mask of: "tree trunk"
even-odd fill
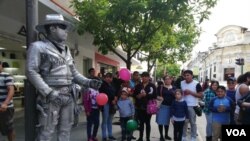
[[[127,59],[126,62],[126,66],[128,70],[131,70],[131,66],[132,62],[131,64],[131,59]]]
[[[150,73],[152,69],[155,65],[156,63],[156,62],[155,60],[151,66],[150,61],[147,61],[147,71]]]

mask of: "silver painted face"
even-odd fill
[[[51,32],[51,36],[58,42],[63,42],[67,40],[68,33],[66,25],[58,24],[59,25],[55,25],[51,30],[52,30]]]
[[[59,42],[62,41],[62,42],[67,40],[68,32],[66,29],[60,28],[58,25],[56,29],[57,29],[56,32],[57,30],[56,34],[56,38],[57,37]]]

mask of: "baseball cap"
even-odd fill
[[[236,78],[234,77],[230,77],[226,80],[229,81],[236,81]]]
[[[123,89],[122,87],[122,92],[126,92],[128,95],[128,89],[129,88],[125,87]]]

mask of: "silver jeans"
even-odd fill
[[[57,131],[57,141],[69,141],[70,139],[70,133],[73,122],[73,115],[74,103],[72,98],[70,89],[64,87],[62,88],[54,89],[59,91],[60,102],[56,104],[52,102],[45,98],[38,97],[38,99],[42,101],[40,103],[43,111],[40,110],[40,113],[38,117],[39,119],[39,124],[37,125],[38,129],[37,141],[51,141],[55,128]]]

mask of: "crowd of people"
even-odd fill
[[[174,81],[173,77],[169,75],[163,76],[161,81],[156,84],[152,83],[148,71],[141,74],[137,71],[133,72],[131,79],[127,81],[120,79],[117,72],[115,76],[111,73],[107,73],[101,77],[96,76],[95,68],[91,68],[88,72],[89,74],[88,78],[103,81],[99,89],[85,88],[82,91],[82,97],[84,109],[87,121],[87,133],[88,141],[98,141],[97,135],[100,123],[101,129],[102,141],[113,140],[118,140],[113,134],[112,126],[114,114],[118,112],[120,116],[121,136],[121,141],[129,141],[134,140],[141,141],[145,140],[150,141],[151,124],[157,124],[159,132],[159,141],[172,140],[171,134],[174,141],[197,141],[197,126],[196,122],[197,114],[194,108],[200,105],[199,101],[203,101],[202,110],[206,118],[206,141],[218,141],[221,137],[221,131],[222,125],[239,125],[250,124],[249,112],[250,100],[249,88],[250,80],[250,72],[240,75],[237,79],[233,77],[228,77],[227,82],[227,86],[220,85],[218,81],[214,80],[208,80],[204,86],[197,81],[193,79],[193,72],[189,70],[182,71],[182,75]],[[0,115],[1,121],[1,133],[8,136],[9,140],[14,140],[15,134],[13,127],[13,102],[10,98],[6,98],[1,101]],[[13,87],[13,78],[2,71],[1,75],[3,79],[5,90],[4,94],[13,97],[14,92]],[[151,122],[152,114],[149,114],[147,110],[148,102],[155,99],[160,99],[161,103],[156,114],[156,122]],[[139,136],[135,138],[133,131],[127,130],[127,122],[132,119],[138,123]],[[104,106],[97,105],[96,96],[101,93],[107,94],[108,101]],[[173,133],[169,133],[169,125],[172,124],[174,129]],[[190,126],[190,138],[187,133],[188,126]],[[144,135],[144,128],[147,134]],[[3,66],[0,62],[0,68]]]
[[[204,95],[203,100],[205,104],[203,111],[205,114],[207,123],[206,130],[206,137],[207,141],[218,141],[218,139],[221,139],[221,131],[222,125],[245,125],[243,124],[250,125],[249,115],[250,99],[249,92],[250,76],[250,72],[246,72],[245,74],[240,75],[237,79],[234,77],[229,77],[227,80],[227,87],[220,85],[218,81],[212,80],[208,88],[204,90]]]
[[[160,137],[160,141],[171,140],[168,131],[171,122],[174,128],[174,141],[197,141],[197,128],[196,117],[200,115],[199,111],[199,101],[204,101],[204,106],[203,111],[205,114],[207,123],[206,132],[206,137],[207,141],[217,141],[221,136],[221,126],[225,124],[234,124],[238,125],[250,124],[250,96],[249,92],[250,76],[250,72],[241,75],[236,79],[230,76],[227,80],[227,87],[220,85],[218,81],[212,80],[210,84],[208,78],[202,87],[199,82],[193,79],[193,72],[190,70],[183,70],[182,75],[173,82],[173,77],[168,75],[163,76],[162,82],[160,82],[156,85],[151,81],[149,72],[144,72],[140,75],[138,71],[133,72],[131,80],[124,80],[120,79],[118,73],[114,77],[112,73],[95,76],[95,68],[89,69],[89,77],[87,78],[77,71],[73,58],[70,53],[69,49],[65,43],[69,31],[72,30],[72,26],[69,22],[65,21],[62,15],[56,14],[47,14],[43,23],[36,26],[37,31],[46,34],[45,39],[31,44],[27,52],[26,71],[27,78],[37,90],[36,106],[38,110],[37,141],[50,141],[57,128],[57,141],[69,141],[72,126],[77,105],[75,101],[77,97],[76,85],[80,85],[84,88],[83,92],[83,103],[87,118],[87,131],[88,141],[98,141],[97,136],[101,114],[102,119],[101,123],[102,141],[113,140],[117,138],[113,136],[112,125],[114,114],[118,111],[120,115],[121,131],[122,141],[137,139],[137,141],[143,141],[144,137],[144,126],[146,130],[146,141],[150,141],[151,125],[151,121],[152,113],[148,111],[148,107],[153,108],[148,104],[155,100],[160,101],[156,114],[156,123],[158,126]],[[0,61],[0,132],[8,137],[9,141],[15,141],[15,132],[13,128],[14,107],[13,104],[14,86],[13,77],[3,71],[3,63]],[[134,137],[133,131],[127,130],[126,124],[131,118],[138,122],[139,137]],[[104,105],[99,106],[95,98],[101,93],[107,94],[108,102]],[[190,124],[191,136],[187,136],[188,124]]]
[[[118,112],[120,116],[121,132],[122,141],[137,139],[137,141],[143,141],[145,136],[146,141],[150,141],[151,125],[152,124],[151,120],[152,114],[147,111],[149,101],[157,99],[161,99],[161,103],[158,108],[156,115],[156,119],[155,123],[158,124],[159,134],[160,141],[171,140],[170,134],[174,136],[174,141],[188,140],[187,131],[188,124],[190,123],[191,131],[191,140],[196,140],[197,133],[196,118],[196,114],[194,109],[198,104],[199,99],[202,99],[203,95],[203,91],[199,82],[193,79],[193,72],[190,70],[186,70],[181,73],[184,74],[175,81],[172,76],[168,75],[163,76],[161,81],[157,84],[152,83],[148,72],[144,72],[140,75],[138,71],[133,72],[131,79],[127,81],[119,79],[118,72],[115,77],[110,73],[106,73],[102,78],[94,76],[95,72],[94,67],[89,70],[89,79],[101,79],[103,82],[99,90],[94,90],[90,88],[84,90],[83,95],[84,99],[83,101],[87,118],[87,129],[88,141],[97,141],[97,133],[99,125],[99,120],[102,119],[101,123],[102,141],[112,140],[116,140],[112,133],[112,121],[115,113]],[[134,137],[133,132],[126,129],[126,122],[131,119],[136,120],[138,124],[139,137]],[[103,106],[98,106],[95,98],[98,92],[107,94],[108,102]],[[169,133],[169,126],[171,122],[174,126],[174,133]],[[101,119],[97,118],[101,112]],[[144,129],[146,130],[145,135],[144,134]]]
[[[127,81],[121,80],[117,77],[113,77],[112,74],[108,73],[103,77],[104,82],[102,87],[108,88],[105,83],[107,83],[107,76],[110,88],[113,87],[113,91],[105,91],[101,89],[99,91],[107,94],[109,98],[108,104],[103,107],[100,107],[102,112],[102,136],[103,141],[110,139],[116,140],[115,139],[112,134],[112,119],[115,112],[110,112],[113,111],[118,111],[120,115],[122,141],[135,139],[132,132],[127,132],[125,123],[130,119],[135,119],[138,123],[139,136],[136,141],[143,141],[144,135],[144,126],[146,130],[146,141],[150,141],[151,124],[154,124],[151,121],[152,114],[147,114],[147,106],[149,101],[153,99],[160,99],[161,103],[158,110],[155,123],[158,124],[159,134],[160,141],[169,140],[173,139],[168,134],[174,135],[173,137],[175,141],[193,141],[197,140],[197,126],[196,121],[197,115],[195,107],[200,106],[206,118],[206,141],[218,141],[221,137],[221,125],[238,124],[250,124],[249,115],[250,99],[249,92],[250,72],[240,75],[237,79],[233,77],[229,77],[227,80],[227,86],[220,85],[218,81],[206,79],[206,83],[202,85],[197,81],[193,79],[193,72],[190,70],[183,70],[180,77],[179,77],[174,81],[173,77],[166,75],[162,77],[162,80],[155,84],[150,81],[150,76],[148,72],[144,72],[140,75],[137,71],[133,72],[131,80]],[[88,134],[89,141],[96,141],[96,133],[92,135]],[[168,131],[170,123],[172,123],[174,128],[174,133],[169,133]],[[190,124],[190,137],[188,136],[187,131]],[[107,125],[108,133],[106,136],[106,130],[104,126]],[[205,105],[199,105],[201,100]],[[107,112],[103,112],[105,109],[111,111]],[[114,110],[110,107],[115,107],[115,110]],[[112,85],[114,81],[116,85]],[[108,106],[110,108],[104,108]]]

